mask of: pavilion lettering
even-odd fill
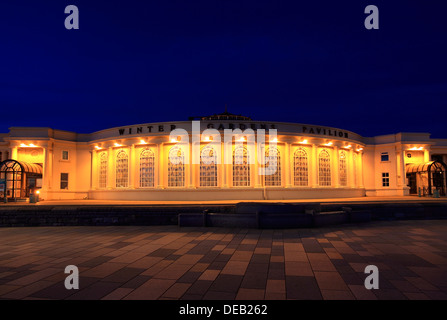
[[[302,132],[304,133],[311,134],[315,134],[331,136],[337,137],[341,137],[348,138],[348,133],[331,129],[329,129],[318,127],[309,127],[303,126],[302,128]]]
[[[176,129],[176,125],[171,124],[169,125],[156,125],[142,126],[136,127],[122,128],[118,129],[120,135],[151,133],[172,131]],[[242,129],[240,130],[251,129],[255,130],[260,129],[276,129],[276,125],[272,124],[240,123],[236,124],[232,123],[221,124],[217,125],[213,123],[208,123],[206,126],[207,129],[215,129],[219,130],[232,129]]]

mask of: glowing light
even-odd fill
[[[40,194],[40,190],[38,190],[37,189],[36,194]]]
[[[246,137],[242,137],[237,141],[242,141],[240,142],[246,141],[245,138]]]
[[[205,136],[204,141],[213,141],[213,137],[209,136]]]
[[[352,147],[350,146],[352,145],[346,145],[348,146],[344,146],[344,148],[348,148],[347,149]]]
[[[145,140],[141,139],[140,142],[140,144],[147,144]]]
[[[97,146],[95,146],[95,149],[99,150],[102,149],[101,147]]]
[[[361,147],[359,148],[357,148],[356,151],[358,152],[363,150],[363,148]]]
[[[177,140],[176,138],[171,138],[170,142],[174,143],[178,141]]]
[[[323,145],[327,146],[332,146],[333,144],[333,142],[329,142]]]
[[[31,143],[32,144],[27,145],[23,143],[22,144],[21,142],[20,147],[37,147],[37,146]]]
[[[117,147],[121,147],[122,145],[118,143],[114,143],[114,146]]]
[[[409,149],[407,150],[424,150],[424,148],[422,147],[413,147]]]
[[[307,141],[309,140],[305,139],[299,142],[299,143],[303,144],[307,144],[309,142]]]
[[[278,140],[279,139],[275,138],[269,141],[273,142],[278,142]]]

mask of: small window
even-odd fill
[[[384,152],[382,153],[381,154],[381,160],[382,162],[389,161],[389,157],[388,152]]]
[[[62,160],[69,160],[69,152],[67,151],[62,151]]]
[[[385,187],[389,187],[389,174],[388,172],[384,172],[383,174],[382,172],[382,186]]]
[[[412,156],[411,152],[410,154],[409,152],[407,155],[407,158],[411,158]]]
[[[68,173],[61,173],[60,178],[60,189],[65,190],[63,189],[68,189]]]

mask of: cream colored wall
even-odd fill
[[[44,162],[44,153],[42,148],[20,148],[20,146],[17,150],[17,160],[22,161],[29,163],[38,163],[43,164]]]
[[[422,163],[426,162],[424,158],[424,151],[421,150],[421,151],[406,150],[405,153],[405,162],[406,164],[417,163]],[[410,153],[411,157],[407,157]]]
[[[395,155],[395,148],[392,144],[391,146],[376,146],[374,156],[375,175],[374,176],[374,187],[378,190],[384,190],[395,189],[397,186],[397,172],[396,168],[397,164],[397,159]],[[389,174],[389,187],[382,187],[382,173],[386,172],[390,173]],[[389,157],[389,161],[381,161],[381,154],[384,152],[388,152]]]

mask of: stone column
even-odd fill
[[[165,143],[161,142],[157,145],[157,158],[158,162],[157,169],[157,188],[162,189],[164,188],[164,149],[163,151],[164,144]]]
[[[285,156],[283,161],[282,162],[284,165],[285,183],[285,187],[288,188],[292,187],[291,180],[291,172],[292,168],[291,163],[291,156],[290,152],[291,148],[291,144],[288,142],[286,142],[285,145]]]
[[[186,178],[185,183],[185,187],[191,188],[195,188],[195,175],[196,171],[195,168],[196,164],[193,164],[192,157],[193,159],[192,152],[192,143],[189,143],[187,147],[188,153],[189,151],[189,156],[185,156],[185,161],[186,159],[187,163],[185,163],[186,176],[184,177]]]
[[[347,165],[347,186],[351,188],[355,188],[355,182],[354,175],[356,174],[354,171],[354,165],[353,152],[352,148],[348,150]]]
[[[262,168],[259,162],[261,158],[263,155],[262,153],[264,152],[264,157],[265,155],[265,148],[261,148],[261,153],[258,152],[258,146],[256,143],[253,157],[255,158],[254,169],[255,174],[254,185],[255,188],[261,188],[262,186],[262,180],[265,176],[264,175],[260,175],[260,170],[258,169]],[[248,147],[247,149],[251,158],[252,155],[250,153],[251,150]],[[265,163],[264,166],[265,168]]]
[[[46,163],[45,167],[45,171],[46,175],[48,178],[46,182],[47,184],[47,189],[52,189],[53,179],[53,146],[51,142],[48,142],[47,152],[45,154],[45,163]]]
[[[427,146],[424,150],[424,162],[429,162],[430,160],[430,151]]]
[[[311,155],[308,160],[309,161],[308,165],[310,166],[310,170],[309,174],[310,178],[310,186],[314,188],[319,186],[318,179],[318,152],[316,144],[312,144],[312,148]]]
[[[224,176],[224,181],[223,188],[228,188],[233,185],[232,184],[232,164],[233,156],[232,141],[226,142],[224,140],[223,147],[224,151],[223,153],[224,165],[223,163],[225,173]]]
[[[332,181],[331,185],[336,187],[336,188],[340,187],[339,174],[339,150],[337,146],[334,146],[333,149],[333,156],[331,168],[332,173],[331,176]]]
[[[116,184],[115,177],[115,169],[114,171],[115,166],[115,162],[114,151],[113,147],[109,147],[108,150],[108,162],[107,181],[107,189],[111,189],[115,188]]]
[[[358,184],[359,188],[364,188],[363,171],[363,152],[359,152],[358,155],[357,160],[358,170],[357,168],[358,176]]]
[[[129,158],[129,188],[134,189],[136,186],[136,163],[135,148],[135,144],[132,144],[130,147]]]
[[[18,160],[18,147],[16,146],[14,146],[10,148],[10,159]]]
[[[406,186],[405,181],[405,163],[404,165],[405,157],[405,151],[402,147],[398,147],[395,154],[396,156],[396,184],[398,188],[402,188]]]
[[[93,150],[92,153],[92,166],[91,171],[92,169],[92,174],[91,189],[94,190],[98,189],[98,152],[95,150]]]

